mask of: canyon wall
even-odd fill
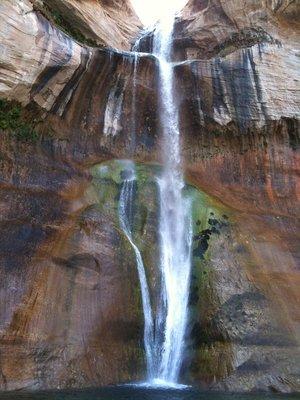
[[[0,271],[0,386],[3,390],[95,386],[141,379],[144,373],[141,308],[134,254],[124,237],[112,212],[117,205],[118,190],[111,181],[102,192],[102,200],[95,196],[97,180],[93,166],[115,159],[130,159],[155,167],[160,161],[160,137],[157,110],[157,60],[146,53],[137,58],[128,51],[140,25],[129,4],[121,6],[117,1],[96,2],[53,1],[3,0],[0,5],[0,128],[0,208],[1,212]],[[248,391],[260,389],[286,392],[300,390],[299,312],[300,308],[299,283],[299,51],[299,5],[292,1],[248,1],[192,0],[176,19],[174,49],[177,101],[179,106],[183,156],[187,182],[204,193],[197,216],[199,230],[195,232],[190,305],[191,309],[189,350],[182,373],[183,380],[206,388]],[[155,242],[155,208],[144,206],[138,235],[140,244]],[[96,42],[92,46],[56,24],[48,12],[71,18],[83,37]],[[152,41],[148,34],[145,39],[145,47]],[[148,254],[149,265],[155,263]]]

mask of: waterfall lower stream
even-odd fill
[[[149,291],[146,274],[141,254],[133,240],[132,233],[133,208],[132,207],[134,199],[134,186],[136,182],[135,177],[134,165],[131,165],[131,169],[127,171],[128,176],[124,180],[120,194],[119,205],[119,214],[120,224],[122,229],[130,243],[135,253],[136,260],[140,284],[141,286],[142,302],[144,318],[144,342],[146,354],[147,367],[147,371],[153,371],[153,321]]]
[[[181,167],[179,123],[178,110],[175,102],[173,65],[170,60],[174,15],[171,13],[161,20],[154,33],[154,54],[157,58],[159,67],[159,118],[162,135],[162,173],[157,181],[158,187],[160,212],[159,221],[159,246],[160,254],[159,267],[161,283],[160,297],[157,301],[156,315],[154,316],[151,309],[151,303],[147,279],[141,253],[133,241],[130,226],[131,205],[133,201],[134,169],[129,172],[130,177],[124,180],[120,197],[119,215],[121,226],[132,246],[135,253],[141,288],[144,317],[144,339],[147,362],[147,383],[155,385],[175,385],[178,381],[183,357],[188,311],[188,307],[191,261],[192,231],[191,216],[191,207],[188,200],[183,196],[184,181]]]

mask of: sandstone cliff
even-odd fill
[[[139,24],[130,7],[119,7],[119,2],[45,1],[77,27],[82,34],[98,43],[118,50],[85,46],[52,23],[27,0],[3,0],[0,6],[0,98],[13,101],[5,105],[1,114],[0,181],[1,238],[0,243],[0,384],[2,389],[70,387],[108,384],[142,378],[144,367],[140,343],[142,319],[135,263],[132,250],[122,235],[112,211],[116,206],[119,182],[109,176],[101,184],[103,198],[94,197],[98,179],[92,166],[114,159],[131,158],[143,164],[160,162],[160,139],[157,115],[157,61],[150,55],[135,56],[127,51]],[[201,209],[196,214],[200,224],[194,240],[194,262],[191,304],[194,314],[190,324],[191,340],[184,379],[210,388],[248,391],[256,389],[285,391],[299,390],[299,179],[299,51],[296,46],[299,36],[299,8],[296,1],[249,1],[193,0],[188,3],[176,21],[174,53],[177,95],[187,181],[202,192]],[[144,206],[137,234],[141,244],[155,242],[155,208]],[[15,127],[16,110],[21,123]],[[141,45],[149,46],[149,35]],[[146,254],[150,266],[154,261]]]
[[[102,1],[92,0],[79,1],[71,0],[30,0],[36,10],[40,12],[56,22],[64,29],[64,25],[74,31],[98,45],[110,47],[121,50],[129,50],[136,36],[141,28],[141,24],[132,7],[130,0],[123,1],[117,0]]]

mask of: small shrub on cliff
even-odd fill
[[[34,2],[34,9],[42,14],[45,18],[51,22],[56,25],[65,33],[70,36],[77,41],[83,44],[93,47],[97,47],[98,45],[95,41],[91,39],[86,37],[77,29],[72,26],[64,17],[59,11],[51,7],[47,4],[41,2]]]
[[[0,129],[7,132],[18,140],[32,143],[36,142],[39,136],[34,127],[34,121],[26,121],[23,116],[23,110],[22,106],[18,103],[0,99]]]
[[[55,23],[66,33],[70,36],[72,37],[79,42],[85,44],[89,46],[97,46],[97,44],[94,40],[87,38],[79,31],[73,28],[63,17],[58,11],[52,11],[52,16]]]

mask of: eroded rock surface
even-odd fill
[[[276,43],[285,47],[292,44],[296,46],[299,40],[299,3],[290,0],[282,1],[255,1],[251,0],[246,2],[218,0],[190,0],[182,11],[180,17],[177,22],[175,38],[177,51],[182,50],[186,58],[210,58],[218,54],[224,54],[232,52],[242,47],[248,47],[258,43]]]
[[[0,249],[1,274],[0,309],[0,384],[2,389],[89,386],[139,379],[144,369],[141,347],[141,316],[135,307],[139,298],[137,277],[133,258],[109,212],[103,214],[85,193],[92,181],[91,166],[111,159],[130,158],[142,162],[159,163],[161,146],[157,110],[157,62],[151,54],[136,57],[132,54],[81,45],[47,21],[29,2],[3,0],[0,5],[0,96],[20,102],[38,116],[37,127],[39,139],[35,144],[23,143],[1,130],[0,159],[1,176],[0,185],[1,234]],[[180,113],[183,155],[187,179],[218,202],[218,206],[205,203],[206,214],[201,216],[195,240],[196,259],[192,305],[195,312],[191,325],[191,358],[186,360],[190,373],[183,378],[212,388],[245,391],[257,389],[285,391],[299,390],[299,211],[299,57],[296,42],[299,32],[296,18],[298,11],[297,2],[192,1],[187,5],[176,25],[175,55],[179,61],[175,67],[177,97]],[[76,11],[76,24],[80,27],[87,16]]]
[[[51,7],[54,12],[59,12],[66,20],[70,25],[78,30],[86,37],[96,42],[97,44],[110,47],[121,50],[129,50],[133,41],[141,28],[141,23],[138,18],[133,9],[130,0],[120,0],[98,1],[90,0],[86,1],[66,0],[44,0],[45,4]]]

